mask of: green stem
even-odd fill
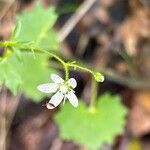
[[[36,51],[45,53],[49,55],[54,58],[63,65],[65,72],[65,80],[68,80],[69,78],[69,67],[73,67],[74,69],[75,71],[76,69],[76,68],[83,71],[88,72],[91,74],[92,74],[93,77],[95,77],[96,72],[92,71],[92,70],[82,66],[75,64],[71,63],[67,63],[55,54],[46,50],[40,49],[32,46],[31,44],[27,43],[23,43],[15,41],[0,41],[0,46],[7,48],[8,47],[17,47],[24,50],[28,50],[28,51],[30,50],[31,52]]]
[[[32,51],[37,51],[45,53],[49,55],[54,58],[64,66],[67,64],[59,57],[53,53],[52,52],[48,52],[47,50],[40,49],[30,46],[27,45],[22,43],[17,42],[5,41],[0,41],[0,46],[7,48],[7,47],[11,47],[16,46],[22,49],[24,49]]]
[[[95,111],[96,107],[97,91],[97,83],[93,77],[92,79],[92,83],[91,92],[91,96],[90,109],[92,112]]]
[[[1,41],[0,42],[0,46],[5,47],[18,46],[19,47],[27,50],[31,50],[32,52],[37,51],[45,53],[49,55],[54,58],[63,65],[65,72],[65,80],[67,81],[69,78],[69,71],[68,64],[55,54],[46,50],[40,49],[30,46],[20,43],[8,41],[3,41],[5,42]]]
[[[64,66],[66,65],[65,61],[64,61],[59,57],[55,54],[46,50],[42,49],[34,48],[36,47],[27,46],[23,46],[23,50],[24,49],[32,51],[37,51],[42,52],[49,55],[50,56],[54,58]]]
[[[66,81],[69,80],[69,70],[67,62],[64,66],[65,74],[65,79]]]
[[[72,67],[76,70],[77,67],[79,70],[83,70],[83,71],[91,73],[93,75],[94,75],[94,71],[91,70],[87,68],[80,66],[76,64],[68,63],[68,66],[71,67]]]
[[[0,46],[5,47],[6,48],[7,47],[14,46],[18,43],[17,42],[7,41],[0,41]]]
[[[35,50],[43,52],[53,57],[54,58],[63,65],[65,72],[65,80],[67,81],[69,78],[69,71],[68,64],[59,57],[53,53],[49,52],[46,50],[36,49],[32,49],[33,52]],[[29,49],[30,49],[30,48],[29,47]]]

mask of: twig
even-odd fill
[[[87,12],[93,5],[97,0],[85,0],[82,5],[78,8],[75,14],[73,14],[73,15],[60,30],[59,32],[59,36],[57,37],[59,37],[59,41],[62,42],[69,34],[80,20]]]

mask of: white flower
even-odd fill
[[[61,77],[55,74],[51,74],[51,78],[54,83],[52,83],[42,84],[37,87],[39,91],[46,93],[55,93],[51,98],[49,102],[48,102],[46,106],[47,106],[48,109],[52,109],[56,107],[63,101],[63,105],[64,104],[66,99],[68,99],[73,106],[76,107],[78,106],[78,100],[73,89],[77,86],[77,83],[75,79],[74,78],[70,78],[68,81],[64,81]]]

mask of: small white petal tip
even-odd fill
[[[67,97],[70,102],[74,107],[78,107],[78,100],[76,96],[73,91],[71,91],[67,94],[66,98]]]
[[[47,103],[46,105],[47,109],[54,109],[56,107],[51,103]]]
[[[68,81],[69,86],[72,86],[70,87],[75,88],[77,85],[77,83],[75,79],[74,78],[70,78]]]
[[[51,78],[54,83],[63,83],[64,81],[61,77],[56,74],[51,74]]]

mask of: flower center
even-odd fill
[[[68,86],[66,85],[61,85],[60,87],[60,91],[65,94],[66,94],[68,90]]]

